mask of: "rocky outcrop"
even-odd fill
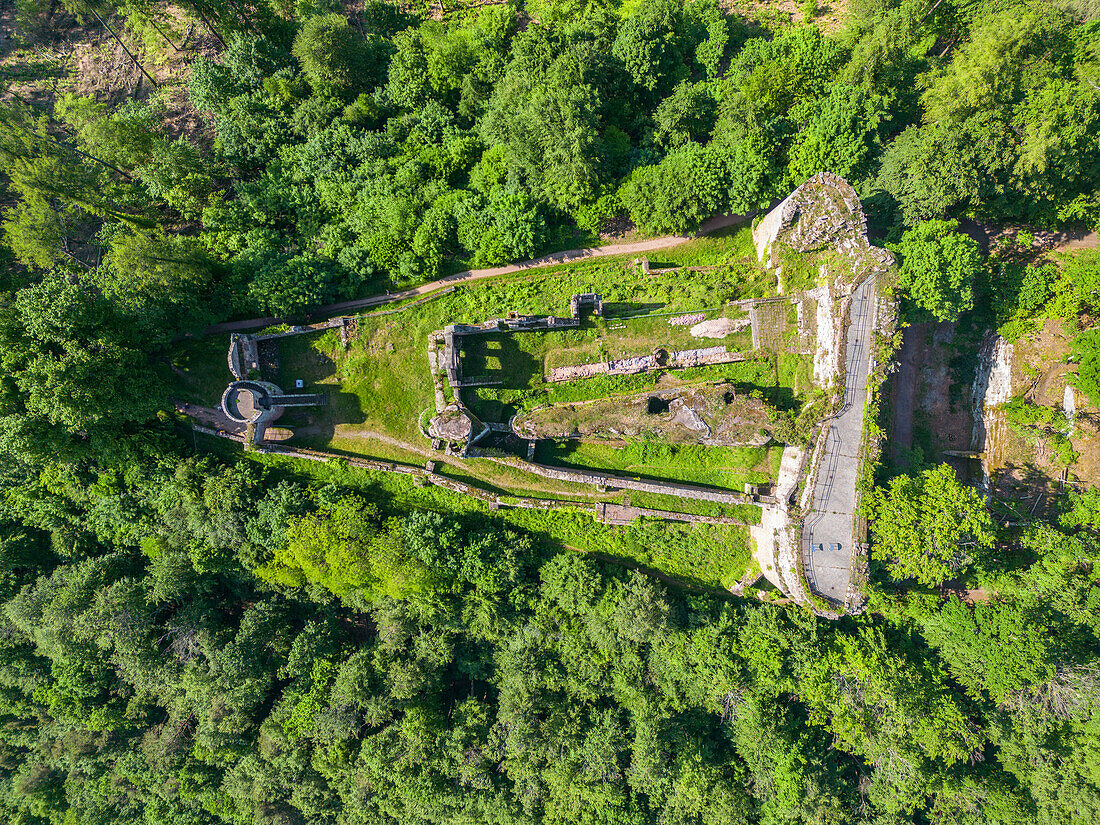
[[[830,249],[851,258],[855,283],[870,274],[886,271],[894,262],[892,254],[887,250],[869,245],[866,218],[855,190],[843,178],[828,172],[822,172],[808,179],[769,213],[753,230],[753,240],[760,260],[770,267],[776,267],[779,244],[798,252],[811,252]]]

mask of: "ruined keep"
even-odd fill
[[[277,386],[271,382],[259,380],[238,380],[231,383],[222,394],[221,407],[226,416],[234,422],[248,426],[252,432],[251,439],[253,444],[261,444],[268,426],[281,416],[286,407],[322,406],[328,403],[327,395],[302,393],[287,395]]]
[[[850,259],[857,283],[868,274],[885,272],[894,262],[893,255],[887,250],[870,245],[868,238],[866,218],[856,191],[843,178],[828,172],[821,172],[808,179],[765,216],[753,230],[753,240],[759,259],[770,268],[778,267],[778,255],[780,244],[798,252],[811,252],[830,248]]]
[[[505,318],[495,318],[477,325],[454,324],[444,327],[441,335],[443,346],[441,366],[446,373],[448,383],[455,390],[467,387],[486,386],[500,384],[500,381],[470,380],[463,375],[461,359],[462,353],[462,339],[468,336],[484,334],[579,328],[581,324],[581,312],[590,308],[597,317],[603,315],[603,298],[598,293],[574,294],[570,299],[571,317],[523,315],[511,311]]]

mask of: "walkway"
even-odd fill
[[[855,540],[854,529],[860,449],[862,437],[876,299],[874,278],[870,277],[854,290],[849,313],[850,322],[846,340],[845,367],[845,392],[840,412],[828,422],[823,435],[825,441],[814,484],[812,506],[803,524],[802,558],[808,582],[815,593],[841,603],[845,601],[849,580],[851,559]]]
[[[693,234],[665,236],[643,241],[561,251],[518,263],[482,269],[461,271],[422,285],[397,292],[390,292],[365,298],[322,306],[310,313],[311,318],[329,317],[420,296],[450,285],[488,278],[590,258],[636,254],[670,248],[728,227],[742,223],[756,213],[743,215],[721,215],[708,220]],[[217,324],[206,328],[202,334],[210,335],[245,331],[274,325],[285,320],[274,317],[265,317]]]

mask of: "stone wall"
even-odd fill
[[[808,179],[768,214],[752,232],[759,259],[769,266],[775,266],[777,244],[783,244],[796,251],[807,252],[829,248],[852,259],[854,281],[858,282],[868,275],[888,269],[895,262],[888,250],[871,246],[868,239],[866,218],[857,194],[847,181],[829,172],[822,172]]]
[[[658,370],[677,369],[707,365],[740,362],[758,357],[753,352],[728,352],[724,346],[713,347],[672,352],[667,354],[667,359],[662,363],[656,353],[591,364],[574,365],[554,368],[545,377],[545,383],[556,383],[593,377],[599,375],[629,375]]]
[[[511,458],[496,457],[488,459],[498,463],[505,464],[548,478],[569,483],[587,484],[610,489],[634,490],[649,493],[730,505],[753,503],[753,498],[747,494],[716,490],[680,483],[657,481],[645,481],[587,470],[570,470],[533,463]]]
[[[230,344],[228,352],[228,362],[229,370],[236,380],[246,380],[254,370],[257,374],[260,369],[257,341],[256,337],[251,335],[231,334],[230,339]]]
[[[434,462],[429,462],[431,468],[332,454],[323,451],[264,443],[254,448],[259,452],[313,461],[338,461],[361,469],[409,475],[426,483],[483,501],[493,509],[501,507],[547,510],[569,509],[591,512],[597,519],[606,512],[606,504],[602,502],[500,496],[441,475],[434,471]],[[644,508],[631,508],[637,516],[711,525],[742,525],[746,523],[727,517],[715,517]],[[645,487],[635,486],[629,488],[674,495],[669,488],[704,493],[709,491],[682,485],[656,483]],[[242,443],[248,441],[244,436],[195,425],[194,430],[211,436],[225,438]],[[491,460],[522,467],[549,477],[556,477],[540,470],[554,470],[516,460],[496,458]],[[750,498],[741,494],[717,494],[715,498],[703,499],[731,503],[743,503]],[[583,483],[600,483],[602,479],[615,478],[599,474],[562,472],[564,476],[585,476]],[[628,488],[623,483],[615,487]],[[698,496],[681,496],[691,498]]]
[[[788,226],[793,217],[797,212],[797,196],[800,190],[796,189],[766,215],[753,230],[753,241],[758,254],[758,259],[763,261],[770,248],[779,235],[780,231]]]

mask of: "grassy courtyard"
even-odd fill
[[[636,441],[623,445],[587,442],[576,440],[546,440],[539,443],[535,458],[542,463],[576,467],[604,467],[635,478],[681,481],[740,491],[745,483],[764,483],[776,477],[783,447],[776,445],[761,447],[713,447],[698,445],[673,445],[649,441]]]
[[[748,327],[719,339],[691,336],[691,324],[673,325],[668,321],[688,312],[743,321],[744,311],[727,305],[730,300],[768,296],[775,283],[756,263],[747,226],[699,239],[666,251],[650,266],[703,265],[707,270],[647,274],[628,259],[598,259],[459,285],[456,290],[405,310],[363,316],[346,352],[336,330],[280,339],[277,382],[286,389],[302,379],[306,388],[328,393],[329,406],[288,412],[282,422],[295,429],[295,440],[303,445],[391,459],[409,459],[427,445],[421,428],[434,410],[434,388],[427,357],[429,335],[450,323],[475,323],[510,312],[567,315],[570,294],[597,291],[605,297],[605,317],[585,316],[581,329],[472,337],[464,355],[465,374],[498,378],[502,385],[465,391],[464,400],[486,420],[502,421],[518,410],[541,404],[579,401],[676,386],[728,381],[747,393],[756,391],[777,408],[792,408],[810,388],[809,358],[788,353],[761,353],[759,358],[737,363],[627,376],[603,376],[557,384],[543,384],[542,374],[556,366],[647,354],[656,348],[683,349],[723,346],[732,351],[751,352],[751,334]],[[225,364],[225,337],[181,344],[175,363],[183,395],[194,402],[215,405],[229,377]],[[755,463],[737,466],[743,474],[760,473]]]
[[[743,311],[727,304],[733,300],[770,296],[775,280],[756,264],[746,227],[716,237],[699,239],[668,251],[650,267],[703,266],[704,270],[647,274],[629,259],[599,259],[467,283],[415,306],[361,316],[346,350],[336,330],[279,338],[276,383],[288,389],[301,379],[307,391],[326,392],[329,406],[288,411],[279,423],[294,429],[293,445],[410,464],[437,458],[421,430],[435,410],[434,385],[427,356],[429,335],[451,323],[476,323],[509,313],[568,315],[571,294],[597,291],[604,296],[604,318],[585,313],[581,329],[480,336],[471,340],[463,355],[466,375],[499,376],[500,385],[464,391],[463,399],[486,420],[505,421],[514,412],[544,403],[565,403],[726,382],[781,409],[795,408],[810,390],[810,358],[782,351],[760,351],[744,362],[628,376],[603,376],[563,383],[545,384],[541,376],[555,367],[652,353],[657,347],[676,350],[723,346],[731,351],[752,352],[751,333],[747,326],[722,338],[692,337],[690,324],[669,324],[677,316],[702,313],[704,320],[747,321]],[[499,517],[571,547],[632,561],[705,586],[730,585],[741,576],[750,561],[745,528],[642,521],[626,527],[596,529],[588,503],[581,510],[536,511],[501,509]],[[642,479],[681,481],[730,490],[774,479],[782,448],[776,445],[756,448],[572,441],[540,441],[536,459],[543,464],[602,470]],[[598,493],[592,486],[556,481],[489,460],[443,457],[437,472],[496,494],[506,501],[513,495],[586,502],[624,500],[622,492]],[[181,343],[172,360],[180,397],[214,407],[230,377],[225,362],[226,335],[213,339]],[[480,502],[436,488],[415,488],[408,479],[318,465],[299,471],[348,474],[347,479],[408,503],[460,513],[485,509]],[[759,521],[758,507],[729,506],[636,492],[629,499],[637,506],[708,515],[727,515],[749,523]],[[784,333],[775,350],[790,344],[790,325],[783,310]]]

